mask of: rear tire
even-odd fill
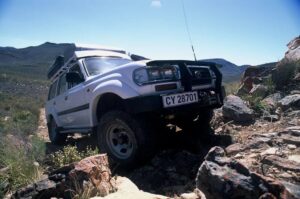
[[[110,111],[106,113],[102,116],[99,124],[97,129],[98,145],[101,153],[107,153],[109,157],[118,163],[123,167],[131,168],[144,161],[150,158],[154,154],[156,147],[154,133],[148,128],[144,119],[132,117],[132,116],[122,111],[114,110],[116,111]]]
[[[58,127],[54,119],[52,118],[51,117],[50,123],[48,125],[48,132],[49,138],[51,142],[52,143],[57,145],[61,145],[65,143],[67,136],[67,134],[62,134],[58,131]]]

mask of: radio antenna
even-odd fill
[[[184,2],[185,1],[181,0],[183,13],[184,17],[185,25],[186,29],[189,39],[193,54],[195,61],[197,61],[196,55],[194,49],[192,40],[188,24],[187,19],[185,8]]]

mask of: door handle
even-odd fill
[[[68,96],[64,96],[66,97],[63,99],[68,100]]]

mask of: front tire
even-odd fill
[[[64,144],[66,140],[67,136],[66,134],[62,134],[58,131],[58,127],[54,119],[52,118],[51,117],[50,123],[48,125],[48,132],[49,138],[51,142],[52,143],[58,145]]]
[[[154,154],[155,148],[155,140],[153,136],[153,132],[148,128],[146,126],[145,120],[140,118],[136,118],[122,111],[111,111],[106,113],[102,116],[99,124],[97,129],[98,145],[101,153],[107,153],[110,158],[111,158],[122,166],[130,167],[134,167],[135,165],[148,159]]]

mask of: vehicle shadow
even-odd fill
[[[227,135],[215,135],[213,131],[211,130],[210,134],[204,133],[205,137],[199,132],[200,137],[189,137],[190,132],[184,132],[183,130],[175,131],[172,128],[164,132],[160,132],[168,135],[154,157],[147,162],[131,170],[121,168],[116,164],[111,162],[111,168],[113,175],[125,176],[132,180],[141,190],[153,193],[166,195],[172,197],[176,194],[193,191],[195,187],[195,178],[199,168],[203,161],[207,153],[211,147],[216,146],[226,147],[232,143],[231,137]],[[88,135],[82,136],[76,135],[68,138],[66,144],[69,145],[76,146],[79,151],[84,151],[88,147],[95,149],[97,146],[97,140],[94,136]],[[50,154],[62,149],[64,147],[50,144],[52,143],[47,143],[47,153]]]
[[[168,136],[167,141],[161,148],[153,159],[136,169],[128,172],[120,170],[116,170],[116,174],[120,175],[124,175],[133,181],[141,190],[157,194],[167,195],[165,196],[173,197],[182,193],[191,192],[195,189],[195,179],[199,168],[209,150],[214,146],[220,146],[224,148],[232,143],[232,138],[228,135],[216,135],[212,129],[205,129],[210,131],[210,133],[204,132],[204,129],[198,129],[194,129],[198,135],[198,137],[190,136],[191,132],[178,131],[168,132],[170,136]]]
[[[50,142],[47,142],[46,145],[46,155],[51,154],[63,149],[63,147],[68,145],[75,146],[76,146],[79,152],[84,152],[87,148],[96,149],[97,147],[97,138],[96,140],[95,136],[89,135],[91,134],[85,135],[76,134],[72,136],[68,136],[68,137],[65,144],[63,145],[55,145]]]

